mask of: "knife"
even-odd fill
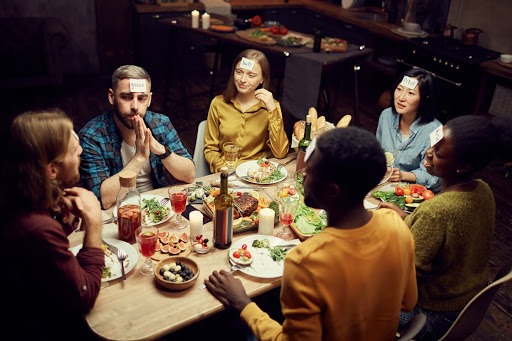
[[[108,243],[104,240],[102,240],[103,244],[105,244],[109,250],[117,256],[118,248],[113,245]]]

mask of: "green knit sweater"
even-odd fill
[[[489,280],[488,267],[490,248],[495,226],[495,204],[494,197],[490,188],[485,182],[478,180],[478,185],[473,191],[467,192],[450,191],[438,194],[433,198],[421,204],[405,221],[410,227],[415,240],[415,262],[417,274],[418,294],[418,305],[423,308],[438,311],[450,311],[462,309],[479,291],[485,287]]]

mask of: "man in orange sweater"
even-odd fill
[[[231,307],[238,311],[258,340],[395,340],[401,310],[408,311],[414,307],[417,301],[416,275],[413,261],[414,243],[412,235],[408,227],[394,211],[387,209],[369,211],[364,208],[363,201],[366,194],[383,178],[386,168],[384,153],[374,136],[363,129],[349,127],[336,129],[326,132],[319,138],[307,164],[305,182],[305,202],[308,206],[326,210],[329,224],[321,233],[307,240],[290,251],[285,260],[280,299],[283,314],[285,319],[282,325],[273,320],[248,297],[239,279],[224,270],[213,272],[205,282],[209,291],[227,307]]]

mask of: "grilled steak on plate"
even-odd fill
[[[237,219],[241,217],[247,217],[251,215],[258,207],[258,199],[257,199],[248,193],[245,193],[240,196],[234,198],[233,219]]]

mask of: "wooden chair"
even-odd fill
[[[470,336],[477,328],[483,320],[492,301],[496,293],[503,283],[512,280],[512,262],[510,262],[501,268],[495,277],[494,281],[478,293],[464,308],[450,328],[438,341],[463,340]]]
[[[202,120],[198,126],[196,141],[193,156],[193,160],[195,164],[196,178],[211,174],[209,166],[204,156],[204,133],[206,125],[206,120]]]

